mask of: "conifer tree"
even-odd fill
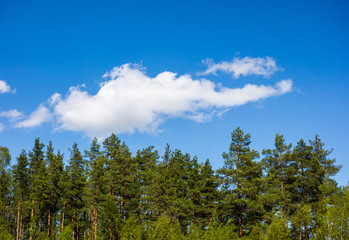
[[[333,194],[336,190],[336,182],[332,178],[337,174],[341,167],[336,165],[335,164],[335,159],[330,159],[329,156],[332,152],[332,149],[328,150],[324,149],[324,145],[318,135],[316,135],[314,140],[309,141],[312,148],[311,167],[311,176],[313,179],[315,187],[314,191],[313,201],[320,201],[324,198]]]
[[[272,211],[279,210],[285,211],[287,203],[289,202],[289,194],[285,187],[286,183],[287,175],[290,162],[291,148],[291,144],[286,144],[283,135],[276,134],[275,139],[275,149],[267,149],[262,152],[265,157],[263,160],[264,169],[266,173],[266,176],[264,180],[265,184],[266,194],[265,196],[266,210]]]
[[[108,215],[109,233],[112,238],[118,238],[121,228],[122,222],[126,220],[128,216],[137,212],[138,212],[139,203],[135,200],[139,193],[137,188],[136,179],[136,170],[137,164],[135,158],[132,157],[128,147],[117,138],[115,134],[113,134],[103,142],[104,152],[107,158],[106,163],[108,187],[108,195],[104,210],[108,212],[104,215]],[[119,214],[112,216],[109,215],[114,212],[116,207]],[[113,207],[114,209],[107,209]]]
[[[197,219],[198,224],[203,228],[207,226],[212,216],[214,211],[217,209],[217,205],[220,200],[220,197],[218,189],[219,185],[218,177],[216,176],[214,171],[208,159],[207,159],[204,164],[200,166],[200,203],[201,205]]]
[[[87,199],[90,205],[91,218],[92,226],[91,224],[92,235],[92,239],[98,239],[98,230],[99,210],[101,206],[107,192],[107,187],[105,167],[105,163],[106,163],[104,155],[100,151],[100,146],[95,138],[92,143],[89,151],[86,151],[86,154],[89,159],[90,170],[88,182],[89,188]]]
[[[189,216],[192,211],[190,197],[187,195],[188,191],[189,171],[189,167],[191,159],[189,154],[183,154],[180,150],[176,149],[170,153],[167,163],[165,162],[163,163],[162,174],[164,178],[162,183],[164,188],[163,205],[163,211],[170,217],[178,219],[183,230],[188,226],[189,222]],[[166,160],[166,152],[164,158]]]
[[[157,161],[159,158],[158,150],[154,150],[153,145],[142,150],[138,150],[135,158],[137,163],[137,182],[139,186],[139,197],[140,205],[139,214],[141,219],[146,221],[150,220],[154,220],[156,216],[155,209],[154,198],[152,190],[156,184],[157,174],[158,176],[157,169],[158,171]]]
[[[4,147],[0,147],[0,231],[6,231],[6,233],[9,226],[10,228],[11,210],[10,206],[11,200],[11,183],[10,168],[9,168],[11,157],[8,148]]]
[[[69,178],[68,183],[68,189],[66,193],[68,199],[67,206],[68,207],[66,212],[72,226],[73,230],[73,234],[72,239],[83,239],[83,231],[81,231],[81,218],[83,213],[82,210],[84,208],[84,204],[83,198],[84,190],[86,183],[85,163],[76,143],[74,143],[70,152],[71,152],[69,164],[68,169],[68,174]]]
[[[17,160],[17,164],[13,166],[13,180],[15,195],[15,203],[17,203],[17,214],[16,223],[17,221],[16,230],[16,240],[20,239],[27,234],[25,231],[28,226],[27,218],[28,220],[27,211],[29,192],[29,170],[28,168],[29,164],[26,152],[23,149],[21,153]]]
[[[48,200],[48,190],[49,188],[48,183],[48,179],[47,170],[44,158],[44,151],[43,153],[44,144],[40,143],[39,138],[36,138],[35,141],[34,146],[31,152],[29,152],[30,168],[29,166],[30,178],[30,198],[31,202],[30,225],[30,239],[37,238],[40,236],[44,229],[44,226],[46,226],[46,218],[45,207]]]
[[[58,212],[60,209],[59,203],[63,194],[62,183],[63,172],[64,168],[63,159],[63,155],[59,152],[55,155],[51,140],[47,148],[46,155],[46,159],[48,166],[48,181],[49,189],[48,196],[49,200],[47,206],[47,234],[50,239],[55,239],[56,229],[56,225],[58,214]]]
[[[240,238],[250,232],[255,223],[260,220],[263,212],[263,206],[259,198],[259,194],[261,193],[262,167],[254,160],[260,156],[255,150],[251,150],[249,146],[251,142],[249,134],[245,134],[239,127],[233,131],[231,137],[232,139],[228,154],[224,152],[223,157],[225,160],[223,168],[219,169],[218,172],[222,178],[225,197],[223,201],[224,205],[225,218],[228,219],[232,218],[238,227],[238,234]]]

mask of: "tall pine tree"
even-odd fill
[[[259,163],[255,161],[259,156],[258,152],[254,150],[251,150],[249,146],[251,142],[249,134],[245,134],[239,127],[233,131],[231,137],[232,140],[230,145],[229,152],[222,154],[225,160],[223,168],[219,169],[218,172],[222,177],[224,193],[225,193],[224,204],[225,219],[227,220],[231,218],[238,227],[238,235],[241,237],[249,233],[256,222],[260,221],[263,211],[263,206],[259,198],[259,194],[261,193],[262,169]]]

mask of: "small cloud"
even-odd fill
[[[15,121],[20,119],[24,117],[23,113],[18,111],[15,108],[14,110],[4,111],[0,112],[0,117],[5,117],[10,119],[10,121]]]
[[[40,105],[33,113],[32,112],[28,118],[28,119],[22,121],[17,123],[16,126],[16,128],[23,128],[40,126],[42,123],[47,122],[52,118],[50,117],[52,117],[49,109],[42,105]]]
[[[218,71],[232,74],[234,78],[238,78],[241,76],[255,75],[259,76],[268,77],[272,75],[276,71],[281,70],[276,65],[276,61],[272,58],[268,56],[264,58],[255,58],[247,57],[241,58],[235,57],[232,61],[228,62],[227,61],[223,61],[219,63],[215,63],[212,59],[208,59],[202,62],[208,66],[207,70],[203,72],[197,75],[207,75],[211,74],[216,75]]]
[[[0,124],[0,131],[1,133],[4,129],[5,127],[1,122]]]
[[[54,93],[48,101],[49,105],[51,106],[55,104],[61,99],[61,95],[58,93]]]
[[[0,80],[0,94],[6,93],[10,93],[11,91],[11,87],[5,82],[6,81]],[[14,94],[16,90],[14,90],[16,89],[12,90],[12,91]]]

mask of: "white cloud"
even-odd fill
[[[4,111],[0,112],[0,117],[5,117],[10,119],[10,121],[15,121],[24,117],[23,113],[18,111],[15,108],[14,110]]]
[[[1,122],[0,125],[0,131],[1,133],[4,129],[5,128],[3,124]]]
[[[235,79],[241,77],[239,76],[256,75],[261,76],[268,77],[274,73],[275,71],[279,70],[274,59],[270,57],[262,58],[255,58],[245,57],[243,58],[234,58],[231,62],[223,61],[219,63],[214,63],[212,59],[208,59],[204,62],[208,67],[206,71],[198,74],[199,75],[205,75],[212,74],[216,75],[217,72],[220,71],[227,73],[231,73]]]
[[[51,119],[52,116],[51,115],[50,110],[43,105],[40,105],[34,112],[30,114],[30,115],[27,119],[17,123],[16,126],[18,128],[22,128],[31,127],[40,126],[42,123],[47,122]]]
[[[55,104],[61,99],[61,95],[58,93],[54,93],[50,98],[48,101],[49,105],[51,106]]]
[[[11,92],[11,88],[5,81],[1,80],[0,81],[0,94],[7,93]]]
[[[270,97],[284,94],[292,91],[292,83],[290,79],[281,81],[272,86],[256,85],[248,84],[241,88],[226,88],[205,79],[195,80],[189,75],[176,76],[174,72],[163,72],[152,78],[146,75],[142,68],[129,64],[125,64],[110,71],[103,76],[109,79],[104,82],[96,95],[90,95],[87,91],[77,87],[70,88],[69,93],[64,97],[54,94],[50,101],[53,105],[53,111],[61,129],[83,132],[91,137],[104,137],[113,132],[117,133],[138,131],[143,132],[157,131],[159,124],[168,118],[175,117],[187,118],[196,121],[208,121],[214,116],[219,116],[230,108]],[[42,106],[26,120],[20,123],[18,127],[36,126],[48,119],[49,110]],[[237,76],[253,71],[249,70],[244,72],[233,72]],[[270,72],[271,66],[265,70]],[[272,63],[265,64],[272,66]]]

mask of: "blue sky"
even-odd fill
[[[227,151],[230,143],[230,133],[238,126],[252,135],[252,147],[259,151],[265,148],[272,148],[275,134],[282,133],[287,141],[295,145],[300,138],[311,139],[318,133],[328,148],[335,148],[332,155],[343,167],[336,179],[341,186],[348,183],[349,162],[347,157],[349,126],[349,82],[349,17],[347,13],[348,4],[344,1],[133,1],[17,1],[1,0],[0,8],[0,145],[8,147],[12,154],[13,162],[23,148],[27,150],[31,149],[37,136],[46,144],[49,140],[68,157],[68,148],[76,141],[82,150],[89,147],[92,135],[102,138],[114,131],[133,151],[153,144],[162,154],[167,142],[173,147],[198,156],[201,162],[209,158],[215,168],[223,166],[222,152]]]

